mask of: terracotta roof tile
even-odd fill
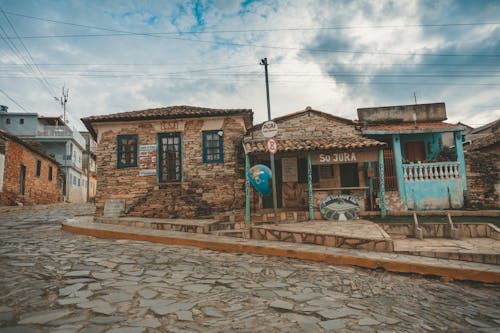
[[[166,107],[142,110],[124,112],[112,114],[91,116],[83,119],[87,119],[92,122],[122,120],[148,119],[165,118],[194,117],[235,115],[236,114],[243,114],[252,115],[253,113],[251,109],[219,109],[207,108],[192,106],[169,106],[171,107]]]
[[[248,117],[246,121],[249,128],[251,126],[253,119],[253,111],[250,109],[217,109],[182,105],[184,106],[173,106],[125,112],[103,115],[92,116],[81,119],[95,140],[96,137],[96,133],[91,123],[102,122],[125,121],[142,120],[164,119],[187,118],[205,117],[220,116],[244,115]]]
[[[326,150],[360,150],[368,148],[384,147],[387,144],[375,140],[353,135],[354,136],[339,136],[305,139],[277,139],[278,152],[292,152],[303,151]],[[245,140],[244,144],[246,152],[251,153],[262,153],[267,152],[266,144],[265,140],[259,139],[261,140]]]

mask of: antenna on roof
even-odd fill
[[[417,102],[417,98],[416,93],[415,91],[414,94],[413,92],[415,104],[419,104]]]
[[[63,109],[63,119],[64,123],[69,123],[69,119],[67,119],[66,114],[66,105],[68,101],[69,95],[69,89],[65,88],[65,86],[62,87],[62,92],[61,97],[54,97],[55,100],[60,102],[61,106]]]

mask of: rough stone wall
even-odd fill
[[[3,184],[3,188],[0,194],[0,205],[14,205],[18,202],[25,204],[47,204],[61,202],[62,198],[58,188],[57,181],[58,177],[57,172],[58,169],[57,164],[33,152],[16,142],[12,141],[7,141],[5,158],[5,162]],[[20,188],[20,175],[21,164],[26,165],[25,195],[19,194]],[[41,172],[39,177],[36,176],[36,166],[39,159],[41,162]],[[52,181],[48,180],[48,171],[50,166],[52,166]]]
[[[182,119],[176,120],[183,125],[174,130],[163,130],[159,128],[159,122],[138,121],[123,123],[115,128],[105,130],[99,133],[100,139],[97,150],[97,176],[96,215],[102,216],[105,200],[117,198],[125,199],[126,213],[131,216],[178,218],[209,217],[216,213],[244,207],[244,161],[241,142],[244,132],[241,118],[235,117],[227,117],[218,120],[223,131],[224,155],[224,163],[202,163],[202,132],[207,118]],[[157,175],[139,176],[139,167],[117,169],[117,134],[138,134],[139,145],[150,145],[157,144],[157,134],[161,132],[181,132],[182,142],[182,182],[166,183],[158,184]]]
[[[279,131],[275,138],[279,140],[286,138],[290,139],[295,138],[303,138],[345,135],[361,135],[359,131],[356,131],[354,124],[347,124],[329,117],[320,115],[314,112],[304,112],[303,114],[278,122]],[[251,134],[254,139],[264,138],[259,127],[258,129],[253,130]]]
[[[398,211],[396,212],[403,211],[408,211],[408,209],[406,205],[400,195],[398,191],[388,191],[386,192],[385,193],[385,202],[386,210],[391,212]]]
[[[467,176],[467,189],[468,193],[466,199],[466,205],[468,208],[483,209],[500,209],[500,156],[499,154],[474,151],[475,152],[466,152],[465,156]]]

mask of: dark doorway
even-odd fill
[[[164,182],[181,181],[181,140],[180,133],[163,133],[158,135],[159,157],[158,166],[159,164],[159,181]]]
[[[404,145],[405,158],[410,161],[421,161],[425,160],[426,156],[425,149],[425,145],[423,141],[412,141],[410,142],[405,142]]]
[[[21,165],[20,168],[20,180],[19,193],[22,195],[26,194],[25,193],[26,173],[26,167],[25,165]]]
[[[359,179],[358,174],[357,163],[350,163],[348,164],[340,164],[341,182],[341,187],[358,187],[359,185]]]
[[[276,183],[277,201],[277,208],[282,208],[282,169],[281,160],[275,160]],[[263,197],[263,208],[273,208],[273,198],[272,194]],[[270,161],[260,163],[269,167],[270,169]]]

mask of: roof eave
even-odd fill
[[[400,130],[366,130],[362,129],[362,130],[363,135],[379,135],[400,134],[420,134],[429,133],[448,132],[452,132],[461,131],[464,129],[461,127],[454,127],[456,128],[434,129],[422,129]]]

